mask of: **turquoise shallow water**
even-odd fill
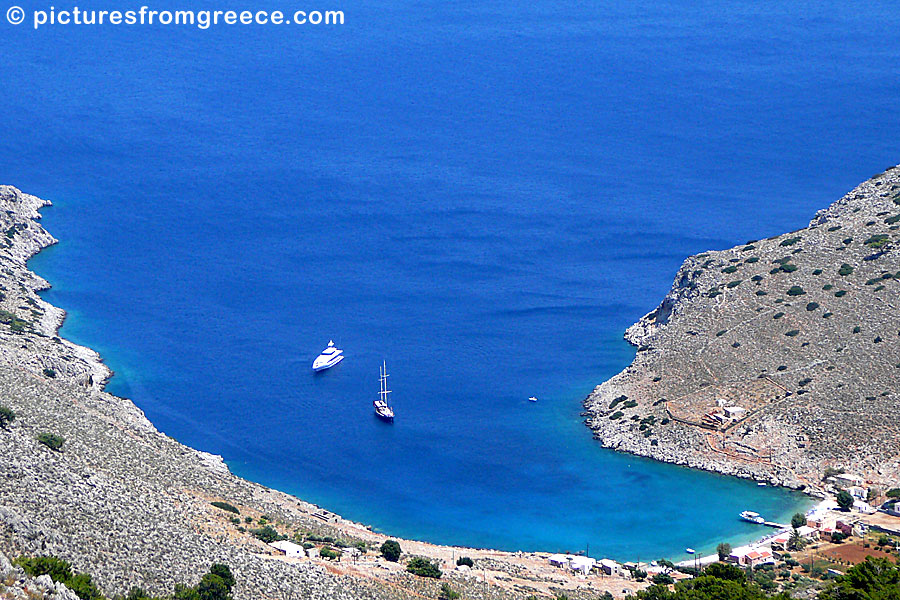
[[[0,99],[3,114],[13,116],[0,143],[0,179],[55,201],[43,223],[62,243],[32,259],[32,267],[55,285],[45,298],[69,311],[62,335],[99,350],[117,373],[109,389],[133,399],[161,430],[192,446],[222,454],[236,473],[290,492],[392,534],[438,542],[510,549],[581,550],[621,558],[678,557],[686,545],[703,550],[763,533],[736,517],[745,508],[781,521],[808,502],[797,494],[603,451],[577,416],[586,393],[631,362],[633,351],[620,337],[625,328],[660,302],[685,255],[795,229],[858,182],[895,162],[896,102],[900,45],[890,44],[892,4],[656,3],[649,7],[616,3],[349,3],[342,8],[352,17],[341,30],[187,29],[3,29],[10,50],[0,69],[18,88]],[[397,420],[391,428],[375,420],[371,409],[382,359],[391,371]],[[315,377],[308,365],[330,337],[346,348],[348,359],[331,371]]]

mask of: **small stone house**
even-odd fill
[[[852,486],[863,487],[864,481],[860,476],[847,473],[834,475],[833,479],[836,485],[843,488],[854,487]]]

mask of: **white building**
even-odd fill
[[[549,562],[551,566],[559,567],[563,567],[567,565],[569,561],[570,556],[562,554],[554,554],[549,557]]]
[[[746,409],[742,407],[736,406],[732,406],[730,407],[724,407],[724,412],[726,417],[732,420],[736,421],[742,419],[746,414]]]
[[[292,558],[305,557],[306,553],[303,546],[294,543],[287,540],[281,540],[268,544],[281,554],[287,557]]]
[[[864,487],[858,486],[850,486],[845,488],[848,493],[855,498],[861,500],[866,500],[868,491]]]
[[[593,568],[596,562],[593,558],[582,556],[571,556],[569,563],[569,568],[573,571],[579,572],[585,575],[589,574]]]
[[[622,570],[622,566],[618,563],[613,560],[609,559],[601,559],[599,562],[599,567],[602,573],[609,575],[620,575]]]

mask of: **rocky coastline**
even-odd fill
[[[727,250],[705,252],[685,259],[662,303],[626,331],[624,338],[639,349],[631,366],[597,387],[584,402],[586,423],[603,446],[665,462],[771,483],[821,495],[825,469],[844,469],[861,475],[866,482],[888,489],[900,483],[900,391],[896,383],[900,368],[900,170],[894,167],[866,181],[827,208],[818,212],[805,229],[745,243]]]
[[[815,217],[803,230],[687,258],[662,304],[626,331],[626,339],[639,349],[632,365],[594,390],[584,403],[589,426],[603,446],[653,459],[820,493],[822,470],[840,466],[859,472],[872,482],[889,486],[900,478],[900,408],[895,381],[900,371],[900,173],[896,167],[864,183]],[[111,372],[96,352],[57,337],[66,314],[37,295],[50,284],[27,269],[27,259],[57,241],[39,225],[39,209],[50,203],[8,186],[0,186],[0,404],[14,409],[17,419],[0,432],[0,569],[9,584],[40,585],[44,597],[69,598],[68,591],[45,582],[28,582],[3,556],[53,554],[92,574],[104,593],[113,597],[137,585],[154,594],[169,594],[176,583],[191,583],[214,562],[228,563],[236,575],[235,598],[437,598],[440,582],[423,580],[376,556],[386,537],[294,497],[233,476],[220,457],[192,449],[160,433],[131,401],[103,391]],[[405,554],[427,556],[443,565],[446,581],[469,598],[517,598],[564,593],[574,600],[647,585],[616,577],[582,581],[547,568],[546,555],[454,548],[401,540]],[[265,521],[286,534],[331,537],[367,550],[354,563],[284,559],[242,526]],[[50,432],[66,439],[61,452],[36,443],[37,435]],[[475,572],[455,569],[454,556],[472,556]],[[213,506],[213,501],[236,506],[242,519]]]

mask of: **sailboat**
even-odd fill
[[[380,386],[379,399],[373,402],[375,413],[381,419],[392,423],[394,420],[394,413],[388,402],[390,391],[387,387],[387,379],[388,375],[386,369],[386,365],[384,362],[380,370]]]

